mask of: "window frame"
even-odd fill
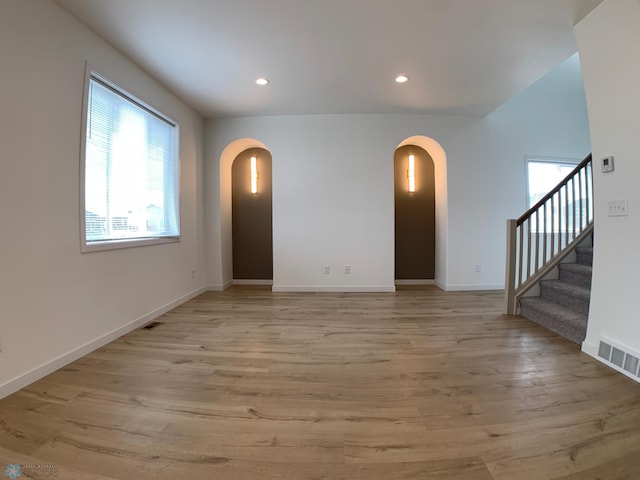
[[[583,160],[578,158],[565,157],[539,156],[533,155],[525,155],[525,199],[526,211],[532,208],[535,204],[530,204],[529,162],[540,163],[548,163],[557,165],[561,164],[565,165],[569,165],[574,168]],[[553,228],[547,231],[547,234],[554,233],[552,234],[567,233],[567,232],[561,228],[557,229]],[[529,233],[538,234],[535,228],[531,228]]]
[[[80,252],[84,253],[181,242],[182,233],[181,214],[181,165],[179,152],[180,132],[180,126],[177,122],[101,74],[87,62],[85,72],[82,110],[80,156],[80,208],[79,212],[80,222]],[[121,238],[87,242],[86,233],[86,183],[85,179],[86,168],[87,127],[88,119],[90,84],[92,79],[97,80],[134,105],[148,112],[166,122],[172,126],[174,139],[172,155],[176,163],[175,184],[175,195],[177,206],[176,210],[178,231],[178,235],[166,236],[129,238]]]
[[[533,205],[530,204],[529,166],[529,162],[542,163],[547,163],[571,165],[575,168],[583,159],[579,159],[568,157],[557,157],[545,156],[525,155],[525,200],[526,210],[529,210]]]

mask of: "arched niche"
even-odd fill
[[[414,145],[406,145],[397,149],[394,155],[394,181],[395,253],[395,285],[435,284],[435,184],[433,160],[426,150]]]
[[[426,136],[416,135],[405,139],[397,145],[396,149],[408,145],[415,145],[427,151],[434,163],[435,188],[435,218],[436,230],[435,249],[436,253],[435,272],[435,283],[441,288],[446,290],[447,280],[447,255],[448,233],[448,213],[447,190],[447,160],[444,148],[434,139]]]
[[[261,148],[271,152],[266,145],[258,140],[251,138],[241,138],[229,143],[222,152],[220,158],[220,226],[221,236],[220,240],[222,275],[222,282],[225,287],[230,286],[233,280],[233,261],[232,238],[232,166],[233,162],[240,153],[251,148]]]
[[[272,218],[272,159],[269,151],[261,148],[251,148],[240,153],[232,164],[232,206],[233,284],[252,284],[271,285],[273,277]]]

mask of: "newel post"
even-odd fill
[[[506,253],[505,295],[505,314],[516,315],[515,283],[516,273],[516,249],[517,221],[514,219],[507,219],[507,226]]]

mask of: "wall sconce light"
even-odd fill
[[[409,156],[409,167],[407,172],[408,180],[408,191],[411,192],[415,192],[415,158],[413,154]]]
[[[257,161],[256,157],[252,155],[251,160],[251,171],[250,175],[251,185],[251,192],[252,194],[256,194],[258,190],[257,187],[258,180]]]

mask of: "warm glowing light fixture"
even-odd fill
[[[256,80],[256,84],[262,86],[266,85],[270,82],[269,81],[268,79],[264,77],[261,77]]]
[[[409,78],[408,76],[404,74],[399,74],[395,79],[396,82],[399,83],[405,83],[407,82]]]
[[[408,176],[408,191],[411,192],[415,192],[415,158],[413,154],[409,156],[409,166],[407,174]]]
[[[251,192],[252,194],[256,194],[258,190],[257,187],[258,178],[257,165],[257,160],[255,156],[251,156],[251,171],[250,175],[251,185]]]

